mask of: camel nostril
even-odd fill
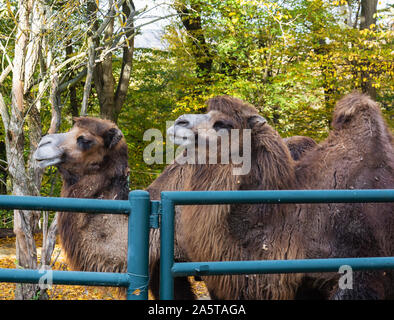
[[[41,142],[39,145],[39,147],[41,147],[51,143],[51,141],[43,141],[45,142]]]
[[[48,137],[43,137],[45,138],[41,138],[43,139],[39,142],[38,147],[41,147],[46,145],[52,143],[52,139],[51,139]]]

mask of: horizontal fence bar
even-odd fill
[[[126,214],[130,212],[130,203],[126,200],[115,200],[93,199],[67,198],[46,197],[28,196],[12,196],[0,195],[0,209],[9,209],[32,210],[64,211],[71,212],[92,212],[109,213]]]
[[[290,260],[269,260],[247,261],[231,261],[209,262],[196,262],[174,263],[171,272],[174,277],[204,275],[223,275],[227,274],[231,275],[248,274],[265,274],[319,272],[337,272],[340,267],[346,265],[350,266],[354,271],[361,270],[390,269],[394,269],[394,257],[371,257],[369,258],[345,258]]]
[[[247,203],[269,203],[273,204],[288,203],[355,203],[378,202],[394,202],[394,189],[370,189],[366,190],[358,189],[353,190],[276,190],[272,191],[260,190],[224,191],[166,191],[161,193],[162,199],[164,197],[172,201],[178,205],[199,204],[203,205],[214,204]]]
[[[162,192],[163,221],[165,225],[173,225],[173,210],[175,205],[202,204],[200,205],[242,203],[269,203],[273,204],[288,203],[341,203],[394,202],[394,189],[380,189],[378,190],[277,190],[273,191],[257,190],[231,191],[176,191]],[[349,265],[355,270],[394,269],[394,257],[317,259],[299,260],[236,261],[173,263],[173,249],[166,251],[171,253],[168,264],[169,277],[168,281],[172,282],[172,276],[200,275],[247,274],[276,273],[333,272],[337,272],[342,265]],[[132,273],[111,273],[49,270],[48,271],[20,269],[0,269],[0,278],[2,282],[30,283],[37,283],[44,278],[44,283],[59,284],[101,286],[116,286],[132,288],[133,284]],[[131,203],[126,200],[110,200],[17,196],[0,196],[0,209],[39,210],[128,214],[131,210]],[[161,290],[160,294],[164,299],[172,297],[172,285]],[[173,230],[169,236],[173,242]],[[165,232],[161,232],[164,238]]]
[[[203,275],[248,274],[302,273],[309,272],[338,272],[340,267],[344,265],[349,265],[355,270],[394,269],[394,257],[360,258],[344,258],[300,260],[240,261],[200,262],[174,263],[174,250],[173,246],[174,238],[174,206],[195,204],[204,205],[242,203],[268,203],[272,204],[291,203],[365,203],[394,202],[394,189],[355,189],[351,190],[253,190],[231,191],[169,191],[161,192],[162,206],[161,243],[161,254],[162,260],[160,265],[161,271],[160,299],[168,300],[174,298],[173,278],[182,276]],[[162,263],[165,256],[166,263]]]
[[[81,285],[96,286],[114,286],[127,287],[130,281],[128,273],[89,272],[73,271],[41,270],[25,269],[0,269],[0,282],[27,283],[37,283],[45,278],[45,284]]]

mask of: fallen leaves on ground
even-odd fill
[[[98,287],[71,285],[53,285],[51,289],[48,290],[49,300],[115,300],[120,298],[119,289],[112,287]],[[15,237],[7,237],[0,239],[0,268],[9,268],[13,269],[18,268],[16,259],[14,254],[15,242]],[[18,284],[12,283],[0,282],[0,300],[13,300],[14,296],[15,286]],[[61,253],[61,248],[57,243],[53,255],[52,254],[53,260],[59,253],[59,255],[52,269],[65,271],[69,270],[65,258]],[[208,297],[206,287],[202,281],[194,281],[194,277],[190,277],[195,294],[200,298],[204,298]],[[42,234],[36,234],[35,236],[36,244],[39,249],[42,245]],[[149,299],[153,299],[153,297],[149,291]],[[40,258],[40,250],[38,250],[38,255]]]

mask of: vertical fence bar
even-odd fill
[[[162,209],[162,213],[160,231],[160,300],[174,300],[174,281],[173,276],[171,270],[174,263],[174,202],[170,199],[163,195],[162,195],[161,199]]]
[[[131,207],[131,213],[129,214],[128,233],[128,245],[127,270],[129,277],[129,286],[127,290],[127,300],[148,300],[149,268],[149,228],[150,200],[149,193],[141,190],[136,190],[129,193],[129,199]]]

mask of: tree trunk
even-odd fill
[[[89,37],[88,40],[88,60],[87,73],[83,92],[83,96],[81,109],[80,114],[82,116],[86,116],[88,108],[89,99],[91,90],[91,85],[93,76],[93,72],[95,57],[95,47],[93,41],[91,37]]]
[[[30,30],[34,30],[29,21],[37,21],[38,17],[30,18],[35,4],[33,0],[26,1],[19,0],[18,30],[16,37],[13,65],[11,108],[11,114],[3,120],[6,131],[5,140],[9,174],[12,182],[12,194],[20,196],[25,195],[39,195],[41,179],[41,174],[34,161],[31,161],[31,156],[41,136],[40,121],[39,113],[36,105],[28,105],[25,98],[30,96],[25,93],[25,88],[30,87],[31,78],[38,60],[36,56],[38,52],[34,46],[38,46],[38,42],[31,43],[28,49]],[[37,269],[37,258],[36,247],[33,235],[41,214],[31,211],[14,210],[14,232],[16,236],[16,258],[21,268]],[[15,299],[31,299],[35,298],[38,286],[34,284],[22,284],[16,286]],[[24,158],[25,144],[25,121],[29,128],[29,138],[31,151],[27,165]],[[27,51],[29,51],[29,56],[27,59]],[[33,99],[29,99],[31,104]]]
[[[24,195],[29,194],[27,189],[25,165],[23,157],[24,151],[24,134],[23,130],[24,114],[24,71],[26,51],[28,40],[29,21],[29,17],[32,7],[32,1],[27,1],[19,0],[19,20],[18,29],[15,46],[12,90],[11,117],[7,134],[6,145],[8,145],[7,155],[9,172],[12,179],[12,195]],[[14,232],[16,235],[16,258],[20,267],[27,268],[31,268],[35,269],[37,265],[36,249],[32,229],[32,225],[34,225],[34,216],[32,212],[28,211],[14,210]],[[35,296],[36,286],[34,285],[21,284],[16,286],[15,299],[31,299]]]
[[[100,114],[102,118],[109,119],[115,121],[115,80],[113,75],[112,58],[112,52],[105,54],[102,62],[98,66],[100,69],[100,73],[95,79],[95,81],[100,81],[101,85],[101,91],[99,95],[100,110]],[[110,50],[112,41],[113,33],[114,20],[112,18],[106,29],[104,38],[105,46],[105,51]]]
[[[378,0],[361,0],[361,5],[360,26],[360,30],[366,29],[370,29],[372,25],[376,25],[376,18],[377,6]],[[376,99],[376,88],[372,86],[371,74],[375,71],[370,69],[370,64],[367,60],[365,63],[367,65],[368,71],[361,71],[361,88],[363,92],[369,94],[372,99]]]
[[[377,6],[378,0],[361,0],[361,7],[360,26],[360,30],[369,28],[372,24],[376,24],[376,17],[375,15],[377,11]]]
[[[134,32],[135,34],[133,19],[132,17],[134,14],[135,9],[133,4],[130,0],[129,4],[127,1],[123,4],[122,9],[124,16],[124,23],[126,26],[126,30],[125,35],[129,40],[126,45],[123,49],[123,53],[122,66],[118,83],[117,88],[115,94],[115,108],[114,121],[117,122],[122,107],[125,101],[130,81],[133,61],[134,45]]]
[[[81,104],[77,98],[77,87],[76,89],[77,84],[74,84],[69,87],[70,98],[69,99],[69,105],[70,111],[73,117],[78,117],[80,108],[81,108]],[[73,52],[73,48],[71,44],[69,44],[66,48],[66,57],[69,58],[72,56]],[[71,73],[68,80],[72,79],[76,76],[74,72],[72,73]]]
[[[96,52],[96,57],[101,57],[101,61],[96,63],[92,72],[95,90],[98,96],[100,107],[100,117],[117,122],[119,114],[124,103],[131,75],[134,46],[134,34],[133,19],[135,9],[132,1],[124,1],[122,5],[123,33],[128,39],[123,47],[123,52],[122,67],[117,85],[113,73],[113,63],[112,48],[114,44],[114,17],[108,16],[103,20],[107,21],[100,26],[96,18],[96,14],[98,9],[96,1],[88,1],[87,6],[87,11],[91,22],[90,23],[93,27],[93,33],[95,40],[94,46],[103,48],[100,52]],[[100,44],[99,33],[100,29],[104,31],[103,44]],[[109,1],[108,6],[114,6],[113,1]]]
[[[7,178],[8,174],[6,168],[6,150],[5,143],[2,141],[0,141],[0,195],[6,195],[7,193]]]
[[[208,76],[210,73],[212,68],[213,58],[211,54],[206,40],[204,34],[202,27],[202,22],[200,13],[201,11],[200,7],[196,4],[192,5],[189,10],[184,3],[180,2],[176,6],[177,13],[181,19],[182,23],[186,30],[192,42],[192,46],[193,48],[192,52],[195,58],[197,66],[197,73],[198,77],[202,78]]]

